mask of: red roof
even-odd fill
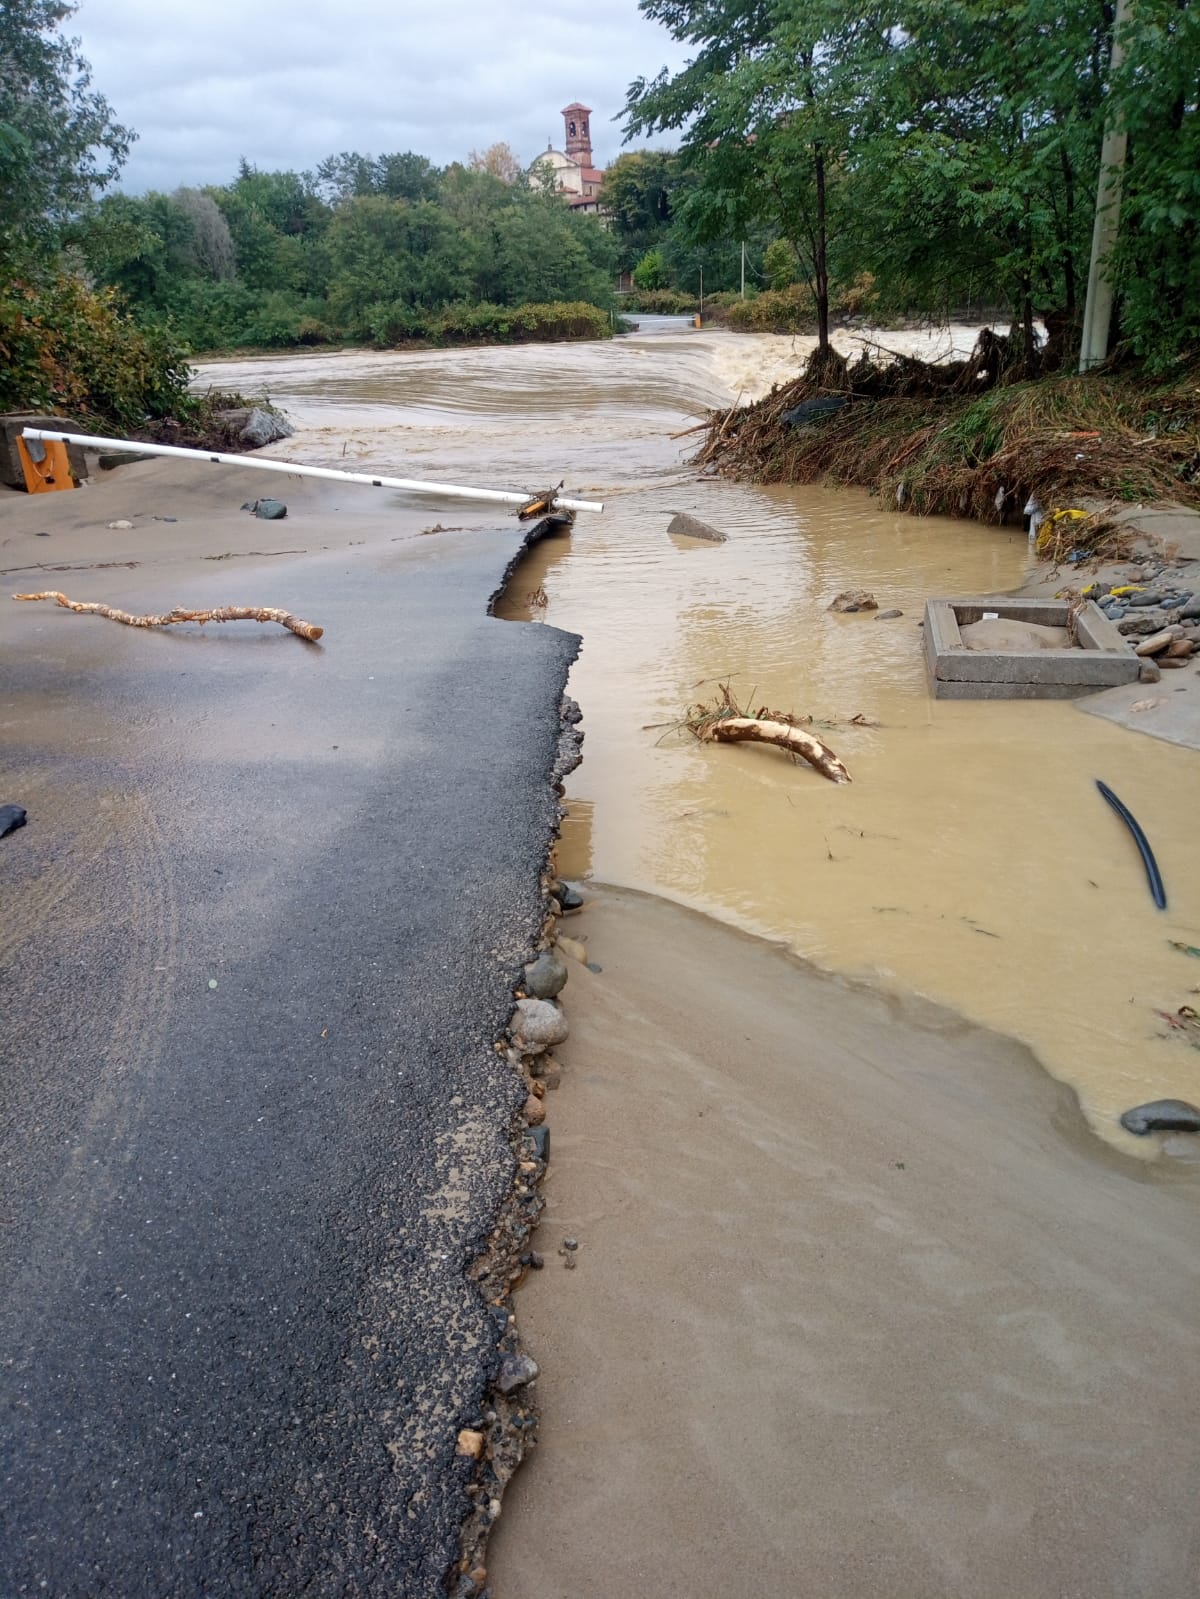
[[[598,184],[603,180],[604,174],[603,170],[592,168],[582,168],[582,175],[583,181]]]

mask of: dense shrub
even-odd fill
[[[812,293],[806,285],[796,284],[782,290],[765,290],[756,297],[729,307],[725,317],[729,326],[742,331],[788,333],[808,333],[816,330],[816,308]]]
[[[636,291],[621,296],[621,310],[631,312],[640,312],[646,314],[685,314],[697,310],[696,296],[672,290]]]
[[[170,414],[186,404],[189,371],[183,353],[165,331],[136,325],[112,289],[92,290],[76,276],[63,272],[42,283],[17,282],[0,289],[0,410],[35,408],[134,428],[147,419]]]
[[[435,344],[508,343],[608,338],[613,330],[608,313],[584,302],[556,302],[505,307],[484,302],[480,304],[458,303],[438,311],[420,312],[406,306],[368,308],[367,319],[369,335],[373,342],[385,348],[413,340]]]

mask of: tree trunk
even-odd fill
[[[1069,155],[1065,147],[1061,151],[1061,163],[1063,175],[1065,220],[1063,230],[1064,309],[1071,323],[1075,322],[1077,315],[1077,292],[1076,273],[1073,243],[1073,227],[1075,208],[1075,196],[1074,173]]]
[[[826,168],[823,147],[819,144],[814,147],[815,178],[817,207],[814,268],[818,330],[818,349],[823,352],[829,348],[829,283],[827,257]]]

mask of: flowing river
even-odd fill
[[[1161,1019],[1200,992],[1200,966],[1170,944],[1200,945],[1200,837],[1194,821],[1200,754],[1122,730],[1065,702],[935,702],[928,696],[918,626],[926,597],[1018,589],[1030,564],[1022,532],[880,512],[865,493],[702,481],[686,463],[697,437],[673,438],[712,406],[755,396],[796,372],[808,342],[684,330],[676,325],[603,343],[407,353],[306,354],[209,364],[201,380],[269,396],[290,414],[298,434],[270,453],[305,462],[492,487],[537,489],[565,478],[569,491],[606,500],[603,516],[580,515],[572,538],[544,543],[520,567],[500,614],[555,624],[584,636],[570,688],[584,710],[585,762],[570,780],[561,862],[565,872],[662,894],[790,946],[819,964],[894,990],[916,991],[1029,1044],[1050,1073],[1073,1086],[1094,1129],[1133,1155],[1155,1153],[1119,1129],[1120,1111],[1151,1098],[1198,1098],[1200,1059]],[[728,680],[740,699],[837,722],[825,736],[851,768],[852,786],[835,786],[769,749],[702,746],[669,730],[689,704],[711,697]],[[1169,912],[1154,910],[1133,845],[1094,789],[1099,776],[1123,796],[1151,835],[1167,880]],[[830,614],[829,600],[845,587],[866,587],[902,618]],[[729,534],[724,545],[672,539],[665,530],[674,511],[689,511]],[[428,525],[489,526],[497,512],[430,500]]]

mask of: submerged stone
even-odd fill
[[[686,513],[677,513],[668,525],[668,534],[687,537],[714,543],[726,542],[729,535]]]
[[[1123,1113],[1120,1118],[1121,1125],[1130,1132],[1140,1136],[1155,1131],[1200,1132],[1200,1108],[1178,1099],[1164,1099],[1135,1107]]]

